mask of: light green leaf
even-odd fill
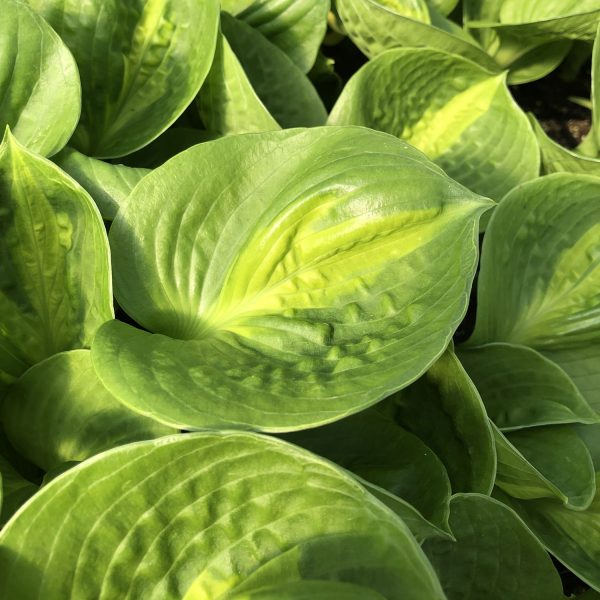
[[[468,598],[485,598],[489,600],[564,600],[560,578],[544,548],[514,511],[498,501],[483,495],[471,494],[461,494],[453,497],[451,501],[450,522],[456,541],[436,539],[427,541],[423,548],[439,577],[448,600],[464,600]]]
[[[600,5],[598,13],[599,17],[592,53],[591,80],[591,94],[592,128],[590,134],[594,139],[596,147],[600,147]]]
[[[448,506],[451,490],[447,473],[439,458],[416,436],[408,432],[394,421],[392,413],[379,405],[324,427],[288,434],[284,438],[332,461],[371,483],[385,489],[415,507],[425,519],[442,528],[447,530]]]
[[[29,4],[51,24],[73,53],[79,69],[83,94],[81,119],[70,144],[86,155],[103,158],[127,155],[149,143],[172,124],[196,96],[212,62],[218,28],[219,2],[215,0],[137,0],[130,2],[115,0],[90,0],[83,3],[79,0],[28,0]]]
[[[113,316],[108,243],[100,215],[92,200],[84,190],[52,163],[25,150],[8,131],[0,147],[0,255],[3,267],[0,271],[0,388],[20,376],[28,367],[60,351],[88,346],[98,327]]]
[[[600,339],[600,181],[591,176],[558,173],[525,184],[510,192],[495,211],[484,239],[478,288],[477,324],[469,344],[476,345],[492,341],[503,341],[530,346],[542,350],[566,349],[597,344]]]
[[[94,372],[88,350],[76,350],[57,354],[34,366],[12,385],[3,401],[1,416],[4,429],[10,442],[24,457],[47,471],[55,468],[62,462],[81,461],[103,451],[125,443],[157,437],[175,432],[171,429],[130,411],[114,398],[102,385]]]
[[[477,388],[485,405],[488,415],[501,430],[510,430],[543,425],[566,423],[597,423],[600,418],[587,403],[567,374],[557,365],[534,350],[523,346],[501,343],[494,343],[459,352],[459,357]]]
[[[501,66],[516,70],[510,83],[522,83],[542,77],[558,65],[570,50],[569,40],[593,41],[598,20],[600,16],[600,2],[596,0],[529,0],[525,3],[521,0],[465,0],[464,14],[466,26]]]
[[[15,468],[7,458],[0,454],[0,527],[38,490],[38,486],[24,478]]]
[[[138,182],[147,174],[150,170],[128,167],[120,164],[116,165],[86,156],[71,148],[67,148],[53,158],[54,162],[78,182],[93,198],[103,218],[107,220],[113,220],[120,207]]]
[[[309,80],[284,52],[265,38],[261,33],[245,23],[223,13],[221,19],[222,36],[218,43],[215,60],[199,96],[199,109],[204,123],[209,129],[223,134],[268,131],[285,128],[322,125],[326,121],[327,113],[315,89]]]
[[[491,57],[472,40],[467,39],[462,32],[458,36],[449,21],[439,17],[435,24],[443,27],[429,25],[430,18],[425,18],[423,10],[406,10],[409,3],[402,0],[389,0],[385,2],[377,0],[336,0],[336,8],[347,32],[353,41],[369,58],[373,58],[386,50],[403,46],[427,46],[431,48],[463,56],[479,64],[484,68],[499,73],[500,69]],[[419,20],[414,19],[420,15]],[[401,13],[398,7],[402,7]]]
[[[600,345],[597,341],[585,346],[545,351],[544,355],[561,366],[561,368],[565,370],[592,408],[600,415]]]
[[[457,6],[460,0],[428,0],[429,6],[444,15],[449,15]]]
[[[541,157],[542,174],[549,174],[563,172],[594,175],[600,178],[600,159],[587,157],[563,147],[558,144],[550,138],[549,138],[533,115],[529,114],[529,119],[534,129],[540,149]]]
[[[554,500],[541,500],[519,501],[498,491],[494,491],[496,496],[515,510],[549,551],[579,577],[597,590],[600,590],[600,571],[597,567],[600,563],[600,492],[597,492],[593,503],[584,511],[573,511]],[[596,475],[597,483],[597,490],[600,490],[600,472]]]
[[[532,428],[504,434],[495,429],[498,458],[498,467],[496,485],[514,497],[524,499],[555,497],[574,510],[583,510],[588,507],[595,494],[595,484],[593,463],[589,451],[572,426],[564,425]]]
[[[275,431],[288,431],[330,422],[367,407],[419,377],[442,352],[464,314],[476,260],[477,220],[491,203],[455,183],[417,151],[393,137],[361,128],[328,127],[222,138],[185,151],[143,179],[118,214],[110,233],[117,299],[126,312],[152,334],[113,320],[96,337],[91,356],[104,384],[119,399],[136,410],[180,428],[232,425]]]
[[[399,423],[422,439],[443,462],[447,470],[454,492],[470,491],[489,494],[494,483],[496,463],[493,435],[481,398],[453,351],[449,349],[427,372],[424,376],[409,387],[396,394],[393,399],[397,406],[396,417]]]
[[[444,169],[449,175],[470,189],[498,200],[517,184],[536,177],[539,171],[539,159],[535,136],[527,119],[511,97],[505,83],[505,74],[494,74],[463,58],[428,48],[404,48],[389,51],[370,61],[351,78],[331,112],[329,123],[340,125],[361,125],[389,133],[407,141],[421,150]]]
[[[5,0],[2,5],[2,18],[0,22],[0,132],[9,126],[18,140],[32,151],[47,156],[56,153],[67,143],[77,124],[81,108],[81,93],[77,68],[72,55],[53,29],[24,2],[17,0]]]
[[[0,533],[0,595],[21,600],[43,597],[48,600],[112,598],[158,600],[234,597],[263,587],[303,581],[336,581],[362,586],[390,600],[444,600],[444,595],[428,562],[404,523],[347,475],[313,455],[278,440],[247,433],[216,432],[175,436],[123,446],[79,465],[49,483]]]
[[[244,21],[259,31],[271,42],[285,52],[302,72],[308,72],[314,63],[320,46],[325,34],[327,26],[327,17],[330,6],[330,0],[255,0],[237,16]]]

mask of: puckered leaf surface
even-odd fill
[[[389,600],[444,600],[444,595],[429,563],[404,523],[353,480],[330,464],[289,444],[253,434],[216,432],[175,436],[120,447],[81,464],[47,484],[0,534],[0,591],[5,598],[61,600],[69,597],[81,600],[120,598],[158,600],[240,597],[265,587],[309,580],[337,581],[363,587]]]
[[[388,51],[366,64],[348,82],[330,115],[329,123],[340,125],[361,125],[389,133],[407,141],[421,150],[456,180],[477,192],[499,200],[516,185],[538,176],[539,159],[535,137],[527,118],[513,100],[505,84],[505,74],[493,73],[464,58],[429,48],[403,48]]]
[[[359,128],[322,128],[230,137],[192,147],[153,172],[140,182],[115,220],[110,235],[115,271],[115,292],[120,305],[149,333],[115,321],[107,324],[96,337],[91,356],[103,382],[115,396],[133,408],[169,424],[186,428],[226,424],[275,431],[291,430],[332,421],[371,405],[420,376],[444,349],[464,313],[477,255],[476,238],[478,216],[492,204],[455,183],[420,153],[391,136]]]

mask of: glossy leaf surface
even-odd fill
[[[451,180],[424,156],[393,137],[359,128],[325,128],[223,138],[189,149],[146,177],[136,188],[114,222],[110,236],[115,268],[115,292],[120,305],[139,323],[157,336],[115,321],[107,324],[96,338],[92,352],[95,366],[108,389],[128,406],[175,426],[198,427],[232,424],[284,431],[325,423],[367,407],[417,378],[443,350],[464,312],[477,252],[475,243],[478,216],[491,205]]]

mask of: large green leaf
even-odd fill
[[[71,148],[67,148],[53,158],[54,162],[78,182],[92,197],[96,203],[103,218],[109,220],[113,220],[120,206],[126,199],[135,186],[150,170],[134,168],[123,165],[116,165],[86,156]]]
[[[463,56],[479,64],[490,71],[500,72],[500,68],[489,55],[463,33],[452,27],[451,23],[440,17],[430,24],[431,16],[424,6],[423,0],[336,0],[336,7],[345,29],[354,42],[368,57],[372,58],[389,49],[401,46],[424,46]]]
[[[115,294],[125,311],[152,334],[113,320],[95,338],[91,356],[103,382],[116,397],[138,411],[177,427],[204,427],[225,424],[275,431],[292,430],[333,421],[371,405],[419,377],[442,352],[464,314],[477,256],[476,239],[478,217],[492,204],[458,185],[417,151],[393,137],[361,128],[321,128],[229,137],[190,148],[144,178],[135,189],[112,226],[110,237],[115,269]]]
[[[0,261],[3,266],[0,272],[0,388],[20,376],[28,367],[57,352],[89,345],[98,327],[113,316],[108,243],[100,215],[92,200],[84,190],[52,163],[27,151],[7,132],[0,148]]]
[[[395,395],[396,417],[399,423],[422,439],[437,455],[446,467],[454,492],[477,492],[489,494],[495,480],[496,460],[493,435],[480,395],[450,348],[418,381]]]
[[[81,119],[70,144],[87,155],[98,157],[116,157],[128,154],[150,142],[175,121],[196,95],[211,65],[218,27],[219,4],[218,0],[136,0],[125,2],[118,0],[90,0],[83,3],[79,0],[28,0],[29,4],[53,26],[73,53],[79,69],[83,94]]]
[[[570,508],[577,510],[583,510],[588,507],[595,494],[595,483],[593,462],[586,445],[570,425],[531,428],[504,434],[495,429],[498,464],[496,485],[512,496],[520,499],[557,498]]]
[[[53,29],[24,2],[17,0],[4,0],[2,6],[2,17],[0,21],[0,132],[8,125],[18,140],[31,150],[43,155],[51,155],[57,152],[67,143],[77,124],[81,108],[81,94],[76,64],[70,52]]]
[[[559,600],[564,598],[560,578],[544,548],[513,510],[494,499],[479,494],[458,494],[451,499],[450,525],[456,541],[436,539],[427,541],[423,548],[436,571],[449,600],[460,600],[485,598],[489,600]]]
[[[587,403],[571,379],[560,367],[534,350],[523,346],[501,343],[494,343],[460,352],[459,357],[480,393],[489,416],[501,430],[511,430],[534,426],[565,423],[597,423],[600,418]]]
[[[518,187],[506,197],[495,211],[484,240],[478,289],[477,325],[469,344],[480,344],[491,341],[504,341],[531,346],[543,350],[568,349],[598,344],[600,337],[600,253],[597,246],[600,233],[600,180],[591,176],[558,173],[541,178]]]
[[[94,372],[88,350],[76,350],[57,354],[34,366],[12,385],[3,402],[1,414],[3,427],[12,445],[26,458],[48,472],[62,463],[80,461],[106,450],[128,442],[148,439],[174,433],[172,429],[129,410],[114,398],[102,385]]]
[[[430,522],[447,529],[450,493],[450,483],[444,466],[433,452],[417,437],[404,429],[395,422],[392,412],[379,405],[324,427],[287,434],[285,439],[333,461],[371,483],[383,488],[411,504]]]
[[[353,479],[326,462],[291,445],[254,434],[217,432],[175,436],[123,446],[86,462],[51,481],[0,533],[0,595],[21,600],[42,597],[48,600],[109,598],[161,600],[235,597],[264,587],[306,580],[338,581],[365,587],[390,600],[443,600],[444,596],[431,567],[403,522],[364,490]]]
[[[331,112],[329,123],[340,125],[360,125],[387,132],[407,141],[421,150],[444,169],[449,175],[470,189],[498,200],[517,184],[536,177],[539,171],[539,159],[535,136],[527,119],[512,98],[505,84],[505,74],[492,73],[464,58],[428,48],[404,48],[389,51],[370,61],[351,78]]]
[[[199,96],[199,109],[205,126],[210,130],[224,134],[266,131],[302,126],[313,126],[325,124],[327,116],[324,106],[311,82],[286,54],[255,29],[223,12],[221,19],[222,34],[218,42],[213,64]]]
[[[600,591],[600,571],[598,567],[600,563],[600,491],[592,503],[585,512],[570,510],[559,502],[545,499],[539,500],[519,501],[499,491],[494,491],[496,496],[515,510],[549,551],[579,577],[595,588]],[[597,473],[597,490],[600,490],[600,473]]]
[[[237,15],[241,19],[259,31],[270,41],[284,51],[303,72],[308,72],[314,63],[320,46],[325,34],[327,26],[327,15],[330,8],[330,0],[254,0],[247,8]]]

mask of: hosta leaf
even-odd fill
[[[97,157],[116,157],[126,155],[149,143],[175,121],[196,95],[212,62],[218,26],[219,4],[217,0],[135,0],[131,2],[116,0],[93,0],[83,3],[78,0],[28,0],[29,4],[57,31],[74,55],[80,72],[82,89],[82,108],[81,119],[70,144],[84,154]]]
[[[4,524],[20,507],[25,502],[38,490],[38,486],[24,478],[14,467],[7,458],[0,454],[0,525]]]
[[[488,415],[501,430],[510,430],[542,425],[566,423],[594,423],[599,421],[600,417],[592,410],[567,374],[557,365],[534,350],[523,346],[501,343],[495,343],[460,352],[459,357],[482,397]]]
[[[29,369],[9,390],[4,400],[1,413],[3,427],[12,445],[27,459],[48,471],[65,462],[81,461],[110,448],[129,442],[153,438],[173,433],[173,430],[129,410],[114,398],[101,384],[94,372],[88,350],[75,350],[57,354]]]
[[[314,63],[321,43],[324,37],[327,26],[327,15],[330,8],[330,0],[255,0],[237,16],[259,31],[270,41],[284,51],[303,72],[308,72]]]
[[[496,463],[493,435],[481,398],[453,351],[447,350],[443,356],[415,383],[395,395],[396,417],[400,424],[417,435],[437,454],[447,469],[454,492],[471,491],[489,494],[494,483]]]
[[[440,537],[446,539],[453,539],[449,531],[447,522],[444,523],[443,528],[438,527],[423,517],[423,516],[413,505],[383,488],[367,481],[358,476],[353,474],[353,477],[359,481],[369,492],[399,516],[403,520],[419,543],[421,543],[426,539]]]
[[[600,561],[600,495],[598,491],[593,502],[585,511],[574,511],[553,500],[541,500],[519,501],[497,491],[495,495],[515,510],[549,551],[579,577],[598,590],[600,590],[600,572],[598,568]],[[600,472],[596,475],[597,483],[597,490],[600,490]]]
[[[496,430],[496,447],[498,455],[498,467],[496,485],[512,496],[523,499],[558,498],[566,505],[576,510],[584,510],[593,499],[595,491],[594,469],[590,454],[585,444],[577,434],[575,429],[567,425],[541,427],[521,430],[503,434]]]
[[[218,432],[175,436],[123,446],[82,464],[50,482],[0,534],[0,593],[5,597],[25,600],[42,596],[48,600],[114,598],[160,600],[231,597],[266,587],[307,580],[339,581],[367,588],[390,600],[444,599],[440,586],[422,552],[402,521],[336,467],[287,443],[251,434]]]
[[[411,504],[429,521],[443,528],[447,528],[448,506],[450,495],[450,484],[445,468],[436,455],[416,436],[405,430],[394,421],[393,415],[377,406],[321,428],[307,430],[286,435],[285,439],[303,447],[336,463],[369,482],[385,489]]]
[[[214,62],[199,96],[199,109],[204,123],[208,129],[223,134],[266,131],[301,126],[312,126],[325,124],[327,116],[324,106],[311,82],[286,54],[266,39],[262,34],[243,22],[223,13],[221,20],[222,35],[219,39]]]
[[[470,41],[462,35],[456,35],[456,31],[451,27],[450,22],[444,23],[441,17],[435,23],[444,25],[446,29],[428,24],[430,20],[425,14],[421,0],[411,4],[410,0],[336,0],[336,7],[346,30],[353,41],[368,57],[372,58],[389,49],[401,46],[424,46],[463,56],[479,64],[487,70],[500,72],[498,65],[474,41]]]
[[[586,346],[581,346],[574,348],[564,348],[556,350],[545,351],[544,355],[561,366],[567,373],[582,394],[595,411],[600,415],[600,344],[596,342]]]
[[[495,212],[484,240],[478,290],[478,303],[476,327],[469,344],[479,344],[491,341],[505,341],[547,350],[586,347],[597,344],[600,338],[600,180],[591,176],[558,173],[524,184],[507,195]]]
[[[423,547],[440,579],[448,600],[463,600],[467,598],[485,598],[492,600],[558,600],[564,599],[560,578],[544,548],[516,514],[509,508],[496,500],[482,495],[470,494],[458,494],[451,499],[450,525],[457,541],[435,539],[427,541]]]
[[[182,428],[227,424],[276,431],[292,430],[333,421],[369,406],[420,376],[444,349],[463,314],[476,260],[477,219],[492,204],[456,184],[421,154],[393,137],[361,128],[322,128],[229,137],[190,148],[140,181],[113,224],[111,234],[117,299],[128,314],[154,335],[116,321],[107,324],[96,338],[91,356],[103,382],[116,397],[138,411]]]
[[[53,29],[24,2],[17,0],[5,0],[2,5],[2,18],[0,22],[0,133],[9,125],[17,139],[31,150],[43,155],[51,155],[59,151],[67,142],[76,127],[81,107],[81,94],[76,64],[70,52]]]
[[[99,325],[113,316],[108,243],[100,214],[85,191],[52,163],[27,151],[7,132],[0,148],[0,260],[4,266],[0,273],[0,388],[21,375],[28,367],[57,352],[89,345]]]
[[[449,175],[476,192],[498,199],[519,183],[535,177],[540,169],[535,137],[525,115],[514,102],[505,84],[505,74],[494,74],[463,58],[428,48],[403,48],[389,51],[366,64],[349,81],[332,111],[328,122],[339,125],[360,125],[387,132],[407,141],[421,150],[444,169]]]
[[[439,12],[444,15],[449,15],[457,6],[460,0],[428,0],[428,4],[433,8]]]
[[[594,175],[600,178],[600,159],[588,157],[563,147],[558,144],[547,135],[533,115],[529,115],[529,119],[533,126],[540,147],[542,174],[549,174],[563,172],[578,174],[585,174]]]
[[[72,177],[91,195],[99,209],[103,219],[113,220],[120,207],[137,183],[147,174],[150,170],[129,167],[118,164],[112,164],[96,159],[88,157],[71,148],[67,148],[53,158],[54,162]]]
[[[470,32],[474,34],[500,65],[511,68],[511,83],[522,83],[543,77],[557,66],[570,50],[570,40],[593,41],[600,13],[600,2],[596,0],[529,0],[525,3],[521,0],[489,0],[485,2],[478,0],[465,0],[465,23]]]

